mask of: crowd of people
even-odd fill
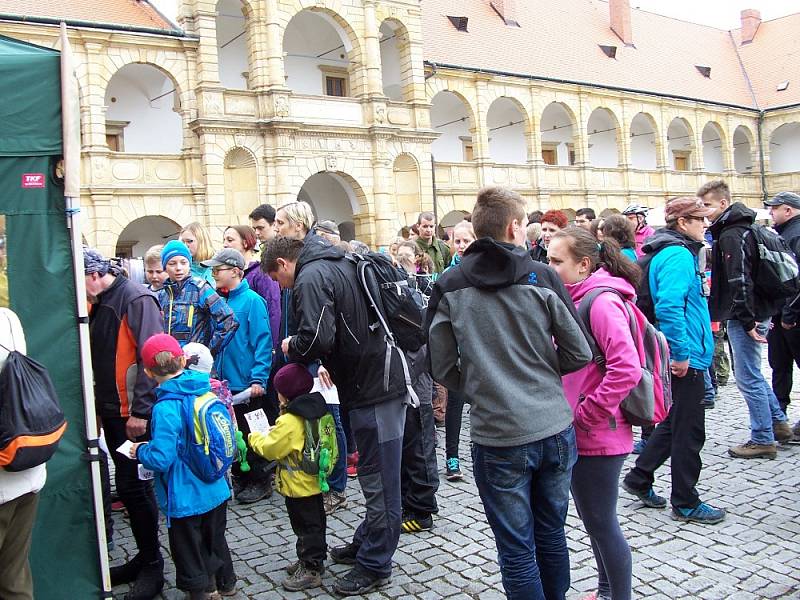
[[[732,458],[777,458],[777,445],[800,433],[787,419],[793,365],[800,360],[797,298],[766,293],[759,286],[763,257],[754,211],[733,200],[727,185],[718,179],[703,186],[694,197],[675,198],[665,203],[665,227],[656,231],[647,224],[647,207],[636,205],[600,220],[590,208],[578,209],[573,227],[560,209],[527,214],[524,200],[512,190],[494,186],[479,191],[472,213],[446,233],[426,211],[387,247],[400,279],[421,301],[427,343],[413,352],[389,345],[358,278],[358,256],[370,253],[365,243],[341,241],[336,223],[316,220],[308,203],[256,207],[248,223],[225,228],[219,251],[202,225],[190,224],[172,241],[145,253],[146,286],[129,280],[114,262],[86,247],[84,259],[98,415],[115,469],[116,492],[129,516],[138,554],[111,570],[112,584],[131,583],[128,600],[153,599],[164,586],[164,562],[158,542],[159,510],[166,515],[177,586],[191,599],[233,595],[238,581],[225,538],[227,502],[256,503],[276,490],[285,497],[288,519],[297,538],[297,557],[286,566],[285,589],[295,591],[321,586],[326,559],[353,566],[332,585],[341,596],[362,595],[388,583],[400,535],[431,530],[437,511],[438,472],[435,427],[445,427],[445,478],[462,480],[459,441],[464,403],[468,403],[474,480],[495,538],[505,594],[512,599],[563,599],[571,583],[565,524],[570,493],[590,540],[598,571],[596,600],[631,599],[631,553],[615,512],[619,487],[653,509],[670,507],[675,520],[711,525],[725,520],[726,508],[707,505],[698,493],[707,409],[713,408],[717,388],[727,380],[724,344],[728,339],[736,383],[750,411],[750,436],[728,452]],[[231,408],[246,445],[245,461],[235,463],[229,478],[207,483],[182,464],[182,415],[169,400],[198,397],[211,391],[236,399]],[[325,484],[300,469],[307,422],[330,414],[339,453]],[[665,418],[645,424],[638,444],[624,404],[648,375],[672,390]],[[358,476],[366,513],[346,546],[327,548],[326,516],[345,507],[348,476]],[[766,202],[789,259],[800,250],[800,196],[786,191]],[[668,373],[647,373],[642,361],[648,318],[669,344]],[[671,458],[670,498],[656,492],[656,472]],[[250,432],[248,415],[262,408],[272,428]],[[768,343],[773,385],[761,374],[762,347]],[[140,478],[137,462],[155,473],[155,484]],[[639,453],[634,466],[620,479],[629,453]],[[130,458],[114,450],[131,440]]]

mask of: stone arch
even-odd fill
[[[413,100],[414,93],[413,68],[409,30],[403,22],[393,16],[382,20],[379,29],[379,41],[381,61],[382,88],[384,95],[393,101],[402,101],[409,102]]]
[[[619,168],[621,152],[620,144],[621,138],[620,122],[615,113],[607,107],[599,106],[592,111],[587,121],[587,155],[588,161],[591,166],[603,168]]]
[[[259,204],[258,177],[257,159],[255,153],[249,149],[242,146],[235,146],[226,153],[223,162],[225,201],[225,214],[230,218],[235,218],[237,223],[246,223],[250,211]]]
[[[181,226],[171,218],[163,215],[144,215],[129,222],[118,234],[115,244],[115,256],[121,256],[127,258],[143,258],[147,250],[152,246],[165,243],[180,230]]]
[[[638,112],[631,121],[630,130],[630,155],[631,167],[635,169],[641,169],[654,170],[658,168],[661,142],[657,123],[653,116],[646,112]]]
[[[182,226],[196,220],[205,221],[197,212],[197,207],[187,201],[185,197],[177,196],[154,196],[134,197],[124,196],[119,198],[108,219],[103,219],[103,226],[102,231],[96,230],[94,234],[103,233],[103,239],[113,242],[102,246],[112,252],[126,226],[137,219],[145,217],[163,217],[179,225],[175,232],[176,236]],[[94,207],[90,205],[89,210],[90,215],[94,215]]]
[[[126,66],[133,64],[148,65],[158,70],[171,81],[175,89],[175,96],[179,103],[179,107],[183,108],[187,105],[189,100],[187,96],[189,85],[182,76],[181,78],[176,74],[184,69],[185,57],[180,55],[164,57],[160,58],[155,50],[151,51],[144,49],[132,48],[123,53],[109,57],[109,63],[107,67],[109,76],[102,75],[98,76],[98,82],[102,82],[104,94],[110,81],[117,72]],[[164,51],[159,51],[162,55]]]
[[[704,126],[701,136],[704,168],[706,172],[721,173],[725,171],[725,159],[727,144],[726,136],[722,127],[717,123],[713,121],[709,121]]]
[[[695,151],[695,143],[693,130],[688,120],[682,117],[676,116],[670,123],[667,130],[668,168],[678,171],[689,171],[693,170],[696,163],[694,155]]]
[[[752,172],[756,163],[754,156],[755,148],[753,132],[746,125],[738,125],[734,131],[732,141],[734,169],[739,173],[747,174]]]
[[[116,150],[132,152],[149,152],[178,153],[182,150],[185,125],[182,92],[177,80],[169,70],[159,65],[146,61],[129,61],[118,68],[106,82],[103,90],[106,107],[104,128],[107,141],[117,145]],[[153,136],[153,131],[158,131],[160,136]]]
[[[436,161],[447,162],[469,162],[475,157],[472,153],[474,141],[473,136],[476,127],[475,114],[467,99],[460,92],[447,89],[438,92],[431,100],[431,128],[443,134],[433,142],[431,149]]]
[[[554,101],[546,105],[542,111],[540,121],[540,128],[542,151],[542,159],[547,165],[562,166],[574,165],[577,160],[579,134],[578,121],[574,112],[566,103]]]
[[[295,13],[285,13],[278,19],[282,28],[282,45],[284,57],[284,70],[287,86],[294,91],[316,95],[325,95],[326,90],[321,88],[326,75],[319,73],[320,93],[314,93],[316,86],[312,80],[310,65],[315,69],[326,63],[330,70],[345,69],[349,87],[344,96],[357,96],[362,92],[365,77],[363,71],[366,63],[358,36],[347,20],[342,17],[341,13],[326,6],[313,5],[308,7],[298,6]],[[340,47],[330,46],[311,58],[300,54],[304,42],[309,42],[298,37],[286,40],[293,23],[299,28],[309,24],[312,15],[321,20],[331,27],[342,43]],[[342,48],[345,53],[340,53],[338,58],[325,58],[324,55],[329,55]],[[297,50],[293,55],[287,48],[287,40]],[[307,80],[291,73],[301,73],[301,69]],[[324,43],[323,39],[316,39],[315,42]]]
[[[343,171],[328,171],[324,170],[311,173],[303,182],[297,190],[296,199],[307,202],[312,206],[316,220],[334,220],[340,227],[340,232],[342,239],[346,239],[346,231],[351,230],[356,234],[360,234],[359,227],[353,224],[357,216],[363,213],[368,213],[368,200],[363,188],[354,177]],[[346,225],[343,232],[342,224]]]
[[[496,163],[525,164],[530,158],[531,150],[528,143],[531,131],[531,124],[529,115],[523,104],[514,97],[502,95],[494,99],[489,106],[486,116],[486,124],[489,141],[489,154]]]
[[[769,137],[769,150],[770,172],[777,173],[795,172],[800,171],[800,122],[795,121],[782,124],[773,130]]]

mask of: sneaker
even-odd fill
[[[625,491],[636,497],[648,508],[665,508],[667,504],[667,500],[655,493],[652,487],[643,492],[634,488],[623,479],[622,486]]]
[[[224,597],[231,597],[237,595],[236,583],[237,585],[237,579],[235,578],[231,581],[226,583],[219,580],[217,580],[217,592],[219,596]]]
[[[363,595],[390,582],[390,577],[380,577],[372,574],[357,566],[350,571],[338,579],[334,584],[333,588],[336,593],[345,596],[356,596]]]
[[[118,500],[111,503],[111,510],[114,512],[120,512],[125,511],[125,504],[120,500]]]
[[[347,477],[350,478],[356,478],[358,475],[357,470],[357,466],[353,465],[348,465],[346,468]]]
[[[165,582],[163,572],[164,564],[162,559],[149,564],[144,565],[136,578],[132,583],[128,593],[124,596],[124,600],[151,600],[157,596],[163,588]]]
[[[351,542],[347,545],[333,548],[330,549],[329,554],[330,558],[336,563],[340,564],[355,565],[359,546]]]
[[[795,439],[800,439],[800,419],[795,425],[793,428],[793,432]]]
[[[268,498],[272,495],[272,485],[271,478],[267,478],[262,480],[248,482],[242,490],[235,497],[238,502],[242,504],[249,504],[257,502],[263,499]]]
[[[710,410],[715,408],[715,400],[713,399],[702,399],[701,404],[705,410]]]
[[[733,447],[728,450],[729,456],[736,458],[742,458],[746,459],[759,458],[775,459],[777,456],[777,447],[773,444],[758,444],[752,441],[749,441],[742,445]]]
[[[326,515],[330,515],[337,510],[346,508],[348,503],[345,493],[331,491],[327,493],[323,494],[323,502]]]
[[[425,531],[430,531],[433,527],[433,519],[431,514],[423,517],[410,514],[405,514],[401,524],[401,529],[403,533],[417,533]]]
[[[298,560],[292,563],[291,563],[285,567],[285,570],[288,575],[292,576],[299,570],[302,565],[302,561]]]
[[[457,481],[463,479],[463,474],[460,469],[460,463],[458,458],[449,458],[446,462],[446,479],[449,481]]]
[[[297,570],[282,582],[283,587],[288,591],[298,591],[320,587],[322,582],[320,570],[312,569],[302,564],[300,564]]]
[[[794,436],[793,430],[787,421],[777,421],[773,420],[772,424],[774,437],[777,442],[781,443],[790,441]]]
[[[359,455],[357,451],[347,455],[347,461],[346,472],[348,477],[353,478],[358,476],[357,470]]]
[[[642,438],[636,442],[633,447],[632,453],[635,454],[641,454],[646,446],[647,442],[647,439],[643,438]]]
[[[694,522],[708,524],[715,524],[724,520],[727,512],[723,509],[716,509],[705,503],[701,502],[698,506],[692,509],[686,508],[679,508],[673,507],[671,516],[673,520],[688,522]]]

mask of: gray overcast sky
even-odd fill
[[[772,19],[796,12],[800,12],[800,1],[796,0],[630,0],[631,6],[685,20],[714,26],[723,29],[730,29],[737,28],[740,23],[740,10],[748,8],[752,8],[760,10],[764,20]],[[169,17],[175,19],[177,0],[149,0]],[[550,0],[520,0],[524,2],[531,1],[552,1]]]

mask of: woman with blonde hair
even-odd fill
[[[197,276],[209,282],[212,287],[216,287],[216,284],[211,274],[211,268],[204,268],[199,263],[213,258],[214,252],[213,245],[207,228],[198,222],[192,222],[181,229],[179,236],[179,240],[187,246],[192,257],[190,269],[193,276]]]
[[[316,236],[313,232],[313,228],[315,221],[313,210],[309,204],[301,201],[297,201],[278,208],[273,226],[276,235],[294,239],[303,240],[310,234]]]

